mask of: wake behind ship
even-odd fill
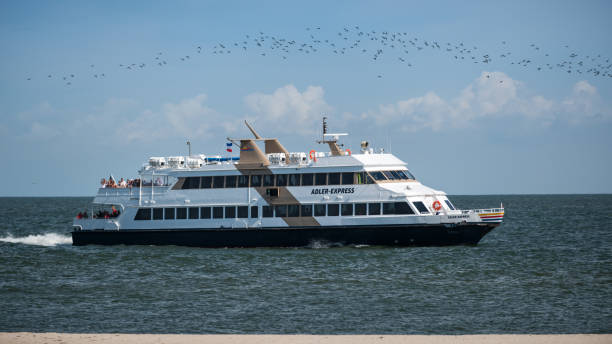
[[[298,247],[321,243],[336,245],[433,246],[458,245],[476,245],[482,237],[503,221],[504,208],[461,210],[455,208],[444,192],[435,190],[421,184],[410,172],[403,161],[391,154],[376,152],[364,140],[358,155],[338,144],[338,138],[347,134],[328,134],[324,118],[322,144],[328,144],[330,152],[289,153],[276,138],[263,138],[245,121],[255,138],[228,139],[228,146],[240,147],[240,158],[200,155],[153,157],[139,171],[139,178],[128,186],[102,185],[93,202],[97,208],[81,214],[74,220],[72,236],[74,245],[98,244],[103,245],[176,245],[206,247]],[[263,152],[257,143],[264,143]]]

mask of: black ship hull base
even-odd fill
[[[475,245],[498,224],[487,223],[467,224],[452,225],[413,225],[367,226],[311,227],[300,227],[237,229],[175,229],[153,230],[76,230],[72,232],[73,245],[79,246],[92,244],[103,245],[170,245],[217,248],[222,247],[303,247],[360,245],[383,246],[430,246]]]

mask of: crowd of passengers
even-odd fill
[[[139,187],[140,183],[140,179],[130,179],[126,180],[122,177],[118,182],[113,178],[109,178],[108,180],[104,178],[102,178],[100,184],[101,182],[101,188],[126,188]]]
[[[99,210],[94,215],[93,213],[93,218],[102,218],[106,219],[115,218],[119,216],[120,212],[113,206],[110,212],[107,210]],[[85,219],[89,216],[86,210],[85,212],[80,212],[76,215],[77,219]]]
[[[111,176],[108,180],[104,178],[101,179],[101,188],[136,188],[141,186],[139,185],[146,186],[163,186],[164,182],[160,176],[154,182],[150,180],[142,180],[138,178],[134,179],[126,179],[122,178],[117,182]]]

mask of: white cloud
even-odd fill
[[[277,89],[272,94],[258,93],[253,93],[246,96],[244,100],[248,108],[256,114],[254,118],[259,126],[265,125],[266,126],[271,125],[284,131],[308,135],[314,132],[317,123],[323,114],[329,113],[332,109],[327,103],[324,98],[324,91],[322,87],[318,86],[308,86],[306,90],[301,92],[293,85],[289,84]]]
[[[49,140],[58,137],[61,133],[58,128],[40,123],[36,121],[31,124],[28,132],[22,137],[31,140],[42,140],[40,141]]]
[[[380,105],[376,111],[369,111],[362,114],[360,118],[370,118],[380,125],[392,124],[406,131],[414,131],[428,128],[435,131],[450,128],[458,128],[473,125],[479,120],[501,117],[513,117],[536,121],[546,126],[557,120],[578,121],[572,116],[579,116],[580,119],[597,117],[603,113],[610,114],[609,110],[605,111],[601,105],[596,88],[585,81],[576,83],[570,96],[561,102],[548,99],[541,95],[529,95],[523,83],[511,78],[503,72],[491,72],[483,71],[480,76],[462,90],[456,97],[446,100],[431,91],[422,96],[401,100],[391,104]]]
[[[572,93],[562,101],[562,113],[567,121],[573,124],[577,124],[587,120],[591,120],[597,118],[610,118],[612,114],[611,110],[603,105],[597,89],[586,81],[583,80],[576,83],[573,88]]]
[[[166,102],[156,109],[147,109],[133,99],[110,99],[100,107],[84,114],[73,111],[59,111],[46,102],[18,114],[19,125],[0,127],[0,131],[30,141],[50,140],[62,137],[71,138],[92,138],[101,143],[127,143],[136,141],[151,142],[161,139],[191,139],[215,136],[226,136],[243,129],[242,120],[246,117],[259,129],[273,136],[275,131],[287,134],[314,135],[322,114],[329,115],[334,109],[326,102],[323,88],[319,86],[309,86],[301,92],[290,83],[267,94],[258,92],[247,95],[243,101],[252,114],[245,116],[232,116],[209,107],[207,94],[200,94],[174,102]],[[540,95],[530,94],[522,83],[501,72],[485,72],[451,98],[446,99],[431,91],[419,96],[381,105],[375,110],[364,112],[356,116],[345,112],[339,116],[345,120],[355,118],[369,120],[377,125],[394,127],[406,131],[413,131],[426,129],[435,131],[467,127],[502,117],[521,119],[546,126],[558,121],[568,122],[574,124],[612,118],[612,111],[602,100],[596,88],[586,81],[580,81],[575,84],[568,96],[561,100],[552,100]]]
[[[117,131],[118,136],[127,141],[151,141],[163,138],[179,137],[184,138],[189,138],[204,137],[221,128],[224,133],[233,132],[237,127],[239,120],[224,116],[206,104],[208,98],[206,94],[200,94],[193,97],[184,99],[176,103],[169,102],[162,105],[161,109],[156,111],[147,109],[142,111],[135,119],[125,122]]]

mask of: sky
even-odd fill
[[[97,1],[1,1],[0,6],[0,151],[2,159],[0,196],[94,196],[100,179],[107,176],[133,178],[150,156],[187,155],[186,141],[191,140],[193,153],[224,154],[226,138],[251,136],[242,121],[249,120],[262,136],[276,137],[292,152],[326,149],[317,143],[322,115],[328,116],[330,131],[350,133],[342,142],[355,153],[363,139],[400,157],[421,183],[450,194],[553,194],[612,193],[612,26],[610,1],[331,1]]]

